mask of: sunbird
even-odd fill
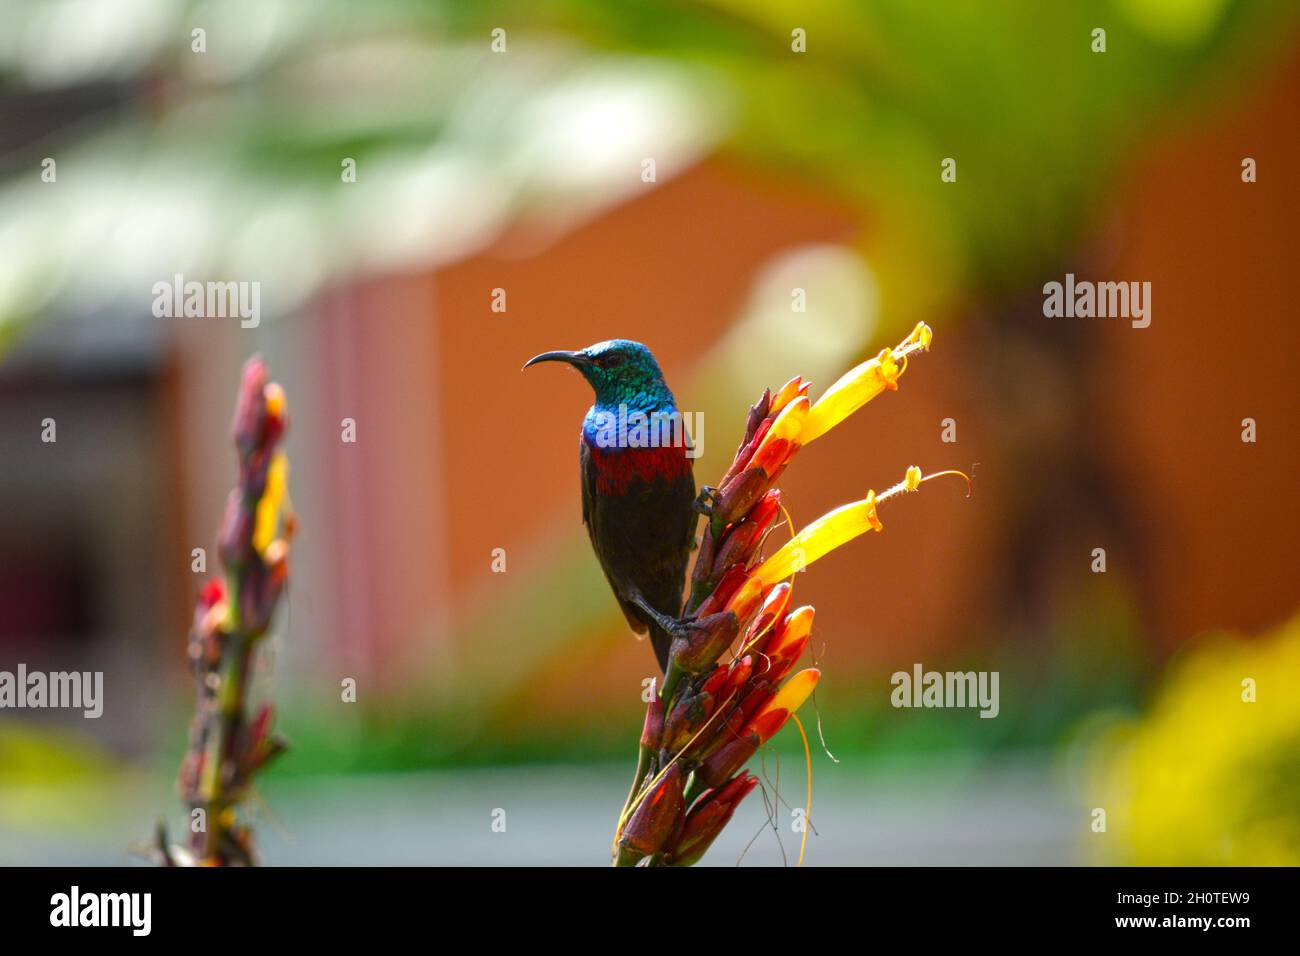
[[[543,362],[563,362],[577,369],[595,391],[595,402],[583,418],[580,441],[580,482],[583,520],[597,558],[633,632],[648,633],[661,670],[667,669],[669,649],[681,610],[688,559],[693,548],[698,509],[692,463],[676,403],[652,351],[641,343],[617,338],[574,351],[549,351],[531,358],[523,368]],[[664,441],[659,422],[675,422],[674,440]],[[637,435],[640,422],[651,423]]]

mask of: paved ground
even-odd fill
[[[260,841],[267,864],[474,865],[585,865],[605,862],[615,814],[627,790],[629,768],[554,766],[277,781],[268,786],[259,824]],[[807,863],[811,865],[1068,864],[1085,862],[1088,815],[1067,793],[1048,759],[1028,758],[976,764],[947,758],[866,774],[847,765],[818,764]],[[182,821],[168,780],[146,776],[121,781],[110,787],[14,792],[0,794],[0,862],[111,865],[132,862],[126,847],[147,835],[160,812],[175,826]],[[797,858],[799,834],[792,832],[791,807],[802,807],[806,783],[803,767],[786,764],[781,778],[780,839],[768,823],[761,791],[756,791],[705,860],[714,864],[779,865]],[[493,832],[496,810],[504,811],[504,832]]]

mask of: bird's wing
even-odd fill
[[[659,505],[655,510],[664,516],[664,524],[651,532],[660,536],[666,544],[656,561],[645,568],[642,583],[642,595],[655,609],[676,618],[680,613],[689,560],[693,546],[698,515],[694,510],[695,488],[692,474],[688,472],[676,478],[656,482],[647,491],[660,501],[670,502],[666,505]]]
[[[580,473],[582,512],[583,522],[587,529],[595,551],[599,555],[599,530],[597,526],[601,509],[594,506],[597,478],[595,468],[586,439],[580,437]],[[635,606],[624,600],[619,593],[619,589],[616,583],[609,575],[602,562],[598,562],[616,598],[631,630],[638,634],[645,634],[648,625],[641,619]]]

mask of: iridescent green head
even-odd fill
[[[576,367],[595,391],[597,409],[613,409],[623,404],[631,409],[647,410],[675,407],[675,402],[652,351],[640,343],[622,338],[597,343],[578,351],[554,351],[543,353],[529,360],[524,367],[547,361],[559,361]]]

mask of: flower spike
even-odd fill
[[[932,332],[921,322],[906,340],[847,373],[814,404],[808,400],[809,384],[797,375],[776,391],[766,390],[749,412],[743,438],[723,479],[700,500],[710,519],[698,549],[684,618],[675,625],[668,669],[657,698],[648,707],[632,787],[616,828],[612,857],[617,865],[688,866],[699,860],[758,781],[743,770],[747,762],[792,719],[817,686],[821,671],[811,667],[789,676],[811,642],[814,608],[805,605],[788,612],[793,594],[792,574],[866,531],[882,529],[878,506],[894,497],[914,491],[931,478],[958,473],[946,471],[927,476],[913,465],[898,484],[831,511],[799,531],[765,560],[757,557],[783,509],[776,483],[801,447],[829,430],[876,395],[896,387],[912,355],[929,347]],[[812,766],[805,732],[798,725],[808,763],[809,808],[811,804]]]

